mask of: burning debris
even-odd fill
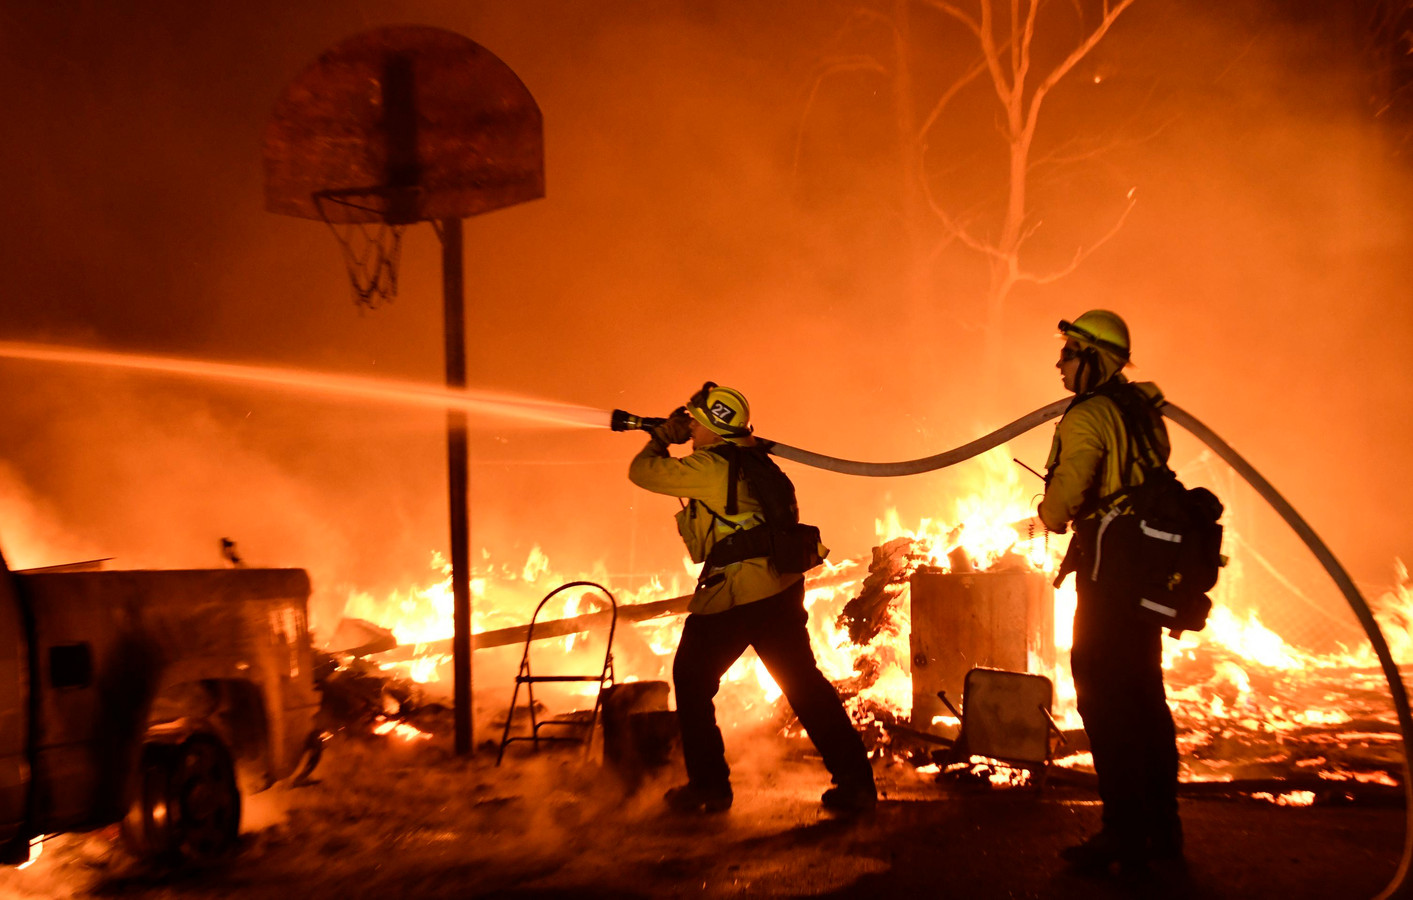
[[[955,703],[962,699],[962,679],[973,666],[986,666],[1043,675],[1055,684],[1054,717],[1066,740],[1056,744],[1055,777],[1083,779],[1091,764],[1073,700],[1067,657],[1074,600],[1072,582],[1049,586],[1064,541],[1020,541],[1002,525],[1027,510],[1022,490],[1010,496],[977,496],[958,503],[958,525],[925,522],[907,530],[891,515],[878,523],[879,543],[866,558],[827,563],[808,576],[806,602],[820,669],[835,684],[873,756],[899,760],[942,777],[964,771],[995,786],[1032,784],[1026,773],[978,756],[960,766],[938,748],[956,737],[960,723],[936,696],[940,689]],[[1186,791],[1261,794],[1285,803],[1397,797],[1402,767],[1398,727],[1376,662],[1368,651],[1321,656],[1297,650],[1259,622],[1219,605],[1204,632],[1165,640],[1165,669]],[[327,658],[326,713],[331,726],[400,734],[392,723],[414,727],[409,738],[450,727],[440,680],[445,669],[449,587],[445,581],[382,601],[355,594],[331,645],[353,645]],[[620,600],[620,625],[613,659],[627,696],[654,698],[649,708],[630,700],[628,718],[647,712],[654,725],[605,721],[605,732],[615,728],[613,756],[660,755],[667,702],[665,679],[687,597],[671,595],[682,587],[655,582]],[[543,593],[564,581],[537,547],[523,565],[479,568],[471,589],[477,598],[476,648],[523,643],[529,612]],[[729,671],[717,701],[724,727],[763,726],[791,739],[802,736],[777,688],[753,653]],[[577,653],[602,658],[603,646],[588,648],[599,614],[572,595],[544,616],[545,652],[562,654],[569,669]],[[590,693],[547,695],[538,714],[567,713],[593,704]],[[1383,617],[1394,623],[1413,609],[1407,585],[1385,598]],[[512,677],[481,687],[496,697],[491,725],[501,729]],[[644,760],[628,759],[629,783]],[[635,736],[634,728],[648,728],[655,737]]]

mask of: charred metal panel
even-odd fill
[[[956,574],[919,570],[911,578],[911,648],[913,691],[912,727],[955,738],[957,726],[932,725],[934,717],[951,715],[936,694],[943,690],[954,705],[962,706],[966,674],[976,666],[1050,675],[1055,663],[1053,590],[1045,574],[1019,571]]]
[[[125,786],[158,697],[195,683],[238,685],[261,698],[262,764],[270,778],[282,778],[293,770],[317,709],[305,615],[310,582],[303,570],[235,570],[94,572],[19,575],[15,580],[33,612],[36,659],[35,783],[46,828],[55,829],[111,820],[122,813]],[[91,671],[88,680],[76,679],[71,663],[81,645]],[[214,731],[241,725],[234,721],[209,723]],[[55,660],[69,660],[69,672],[53,671]]]

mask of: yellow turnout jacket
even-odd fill
[[[704,447],[683,458],[673,458],[665,444],[651,439],[630,463],[629,480],[648,491],[677,497],[687,501],[676,517],[678,529],[693,562],[703,563],[717,542],[736,530],[765,522],[761,504],[752,496],[748,482],[742,477],[737,486],[737,515],[726,516],[729,464],[726,459]],[[704,568],[689,607],[691,613],[716,613],[775,595],[803,578],[803,574],[779,574],[767,557],[755,557],[726,565],[720,569]]]
[[[1112,399],[1101,394],[1093,394],[1074,403],[1057,424],[1047,465],[1047,487],[1037,513],[1049,530],[1062,534],[1070,522],[1091,518],[1105,511],[1099,502],[1121,489],[1143,483],[1144,472],[1141,462],[1142,445],[1136,440],[1131,441],[1118,408]],[[1170,453],[1168,437],[1160,421],[1155,430],[1155,458],[1148,458],[1149,465],[1166,463]],[[1145,382],[1133,385],[1154,404],[1162,402],[1162,393],[1156,384]],[[1113,377],[1122,384],[1127,381],[1121,373]]]

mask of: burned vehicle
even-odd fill
[[[313,685],[306,607],[311,585],[304,570],[243,568],[175,571],[103,571],[69,567],[11,572],[0,557],[0,850],[8,864],[26,861],[32,841],[56,833],[91,830],[121,822],[125,843],[140,856],[166,861],[209,859],[230,852],[238,837],[242,793],[261,790],[294,773],[310,744],[319,700]]]

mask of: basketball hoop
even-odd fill
[[[356,35],[327,50],[285,89],[276,104],[263,138],[266,208],[272,212],[324,221],[338,238],[357,304],[371,308],[396,296],[402,230],[417,222],[431,222],[441,237],[447,386],[462,390],[466,383],[462,219],[545,196],[542,117],[538,105],[515,73],[491,52],[463,36],[436,27],[385,26]],[[468,444],[465,411],[447,410],[447,456],[453,607],[453,685],[456,753],[469,756],[472,748],[471,596]]]
[[[356,304],[368,309],[375,309],[384,302],[392,302],[397,296],[401,243],[407,220],[407,209],[415,210],[420,191],[416,188],[378,188],[321,191],[312,195],[319,216],[338,240]]]
[[[537,104],[515,74],[491,52],[461,35],[428,26],[389,26],[353,36],[323,54],[283,92],[264,135],[266,205],[272,212],[322,220],[337,237],[356,303],[372,309],[396,298],[402,233],[409,224],[461,219],[544,196],[542,119]]]

